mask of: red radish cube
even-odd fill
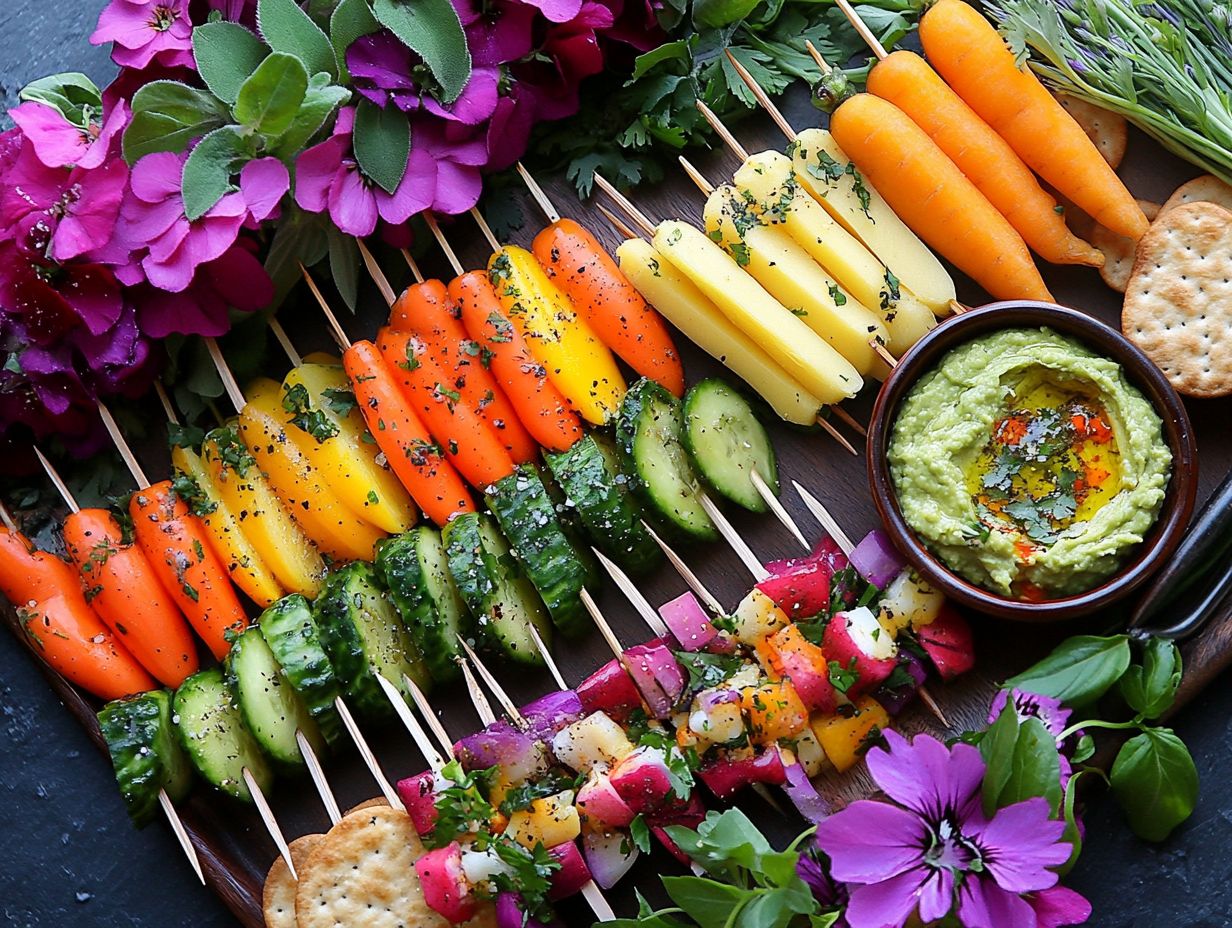
[[[396,786],[397,791],[418,834],[422,836],[426,835],[434,829],[437,819],[437,811],[435,806],[434,775],[432,771],[426,771],[415,776],[399,781]]]
[[[755,585],[794,621],[829,611],[831,572],[827,566],[811,557],[774,562],[766,566],[771,576]]]
[[[611,784],[620,797],[635,814],[653,812],[674,798],[672,782],[663,751],[654,747],[644,746],[638,748],[619,763],[610,774]]]
[[[971,670],[975,662],[975,652],[972,632],[968,623],[954,607],[947,602],[932,622],[916,630],[916,639],[935,666],[943,680],[949,681]]]
[[[718,634],[705,611],[692,592],[688,592],[660,606],[658,612],[682,649],[686,651],[699,651],[705,649]]]
[[[462,854],[460,844],[454,842],[445,847],[428,851],[414,863],[426,904],[451,923],[458,924],[473,917],[477,908],[477,901],[466,879],[462,866]]]
[[[836,614],[827,625],[823,638],[822,648],[829,661],[838,665],[837,674],[832,674],[831,679],[839,690],[851,699],[874,688],[890,675],[896,664],[897,646],[869,609],[861,607]],[[836,675],[853,675],[854,679],[847,680],[840,686],[835,679]]]
[[[550,848],[549,852],[562,866],[552,875],[551,882],[550,899],[559,900],[576,894],[593,878],[575,840]]]
[[[779,750],[773,746],[751,757],[743,758],[722,757],[702,767],[698,772],[699,776],[715,796],[722,799],[729,799],[746,786],[755,783],[782,785],[786,779],[786,771]]]
[[[587,678],[575,689],[586,715],[600,710],[618,721],[626,720],[633,711],[642,707],[642,699],[635,684],[619,661],[613,659]]]
[[[576,803],[578,810],[588,822],[597,823],[613,828],[627,827],[636,815],[614,787],[608,774],[601,769],[593,769],[578,792]]]

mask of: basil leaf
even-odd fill
[[[1132,709],[1146,719],[1157,719],[1173,704],[1182,676],[1182,659],[1179,650],[1172,641],[1160,638],[1149,638],[1145,644],[1142,664],[1130,666],[1118,683],[1119,692]]]
[[[353,138],[353,143],[356,159],[363,173],[386,191],[393,194],[407,169],[410,149],[410,128],[406,116],[395,107],[381,108],[366,99],[360,99],[356,111]]]
[[[133,117],[124,133],[122,142],[124,158],[131,165],[145,155],[165,151],[179,152],[185,150],[192,140],[203,136],[222,125],[229,115],[224,105],[210,93],[175,81],[161,80],[143,85],[132,98]]]
[[[1048,801],[1051,815],[1056,815],[1062,799],[1059,760],[1055,739],[1040,720],[1032,717],[1021,722],[1012,757],[1011,772],[998,797],[998,808],[1036,797],[1042,797]]]
[[[182,180],[185,217],[190,221],[198,219],[212,208],[231,188],[231,179],[236,163],[251,154],[249,139],[235,126],[224,126],[206,135],[193,149],[184,165]]]
[[[649,854],[651,850],[651,832],[642,814],[638,813],[630,823],[630,835],[635,847],[643,853]]]
[[[1082,831],[1079,826],[1075,810],[1079,782],[1084,776],[1099,772],[1093,769],[1089,768],[1078,772],[1072,776],[1067,784],[1061,811],[1066,826],[1062,836],[1062,840],[1072,844],[1073,849],[1069,858],[1058,870],[1059,875],[1063,876],[1073,868],[1082,852],[1083,844]]]
[[[1125,672],[1132,659],[1127,635],[1119,635],[1110,637],[1076,636],[1066,640],[1045,658],[1022,673],[1005,681],[1003,688],[1016,689],[1053,697],[1070,706],[1082,706],[1093,702],[1105,694]]]
[[[378,21],[392,31],[401,41],[422,58],[441,87],[443,103],[451,103],[459,96],[470,78],[472,60],[458,14],[449,0],[373,0],[372,11]]]
[[[258,28],[265,40],[274,51],[282,52],[298,58],[310,75],[326,70],[332,76],[337,76],[337,67],[332,46],[327,36],[305,11],[293,0],[258,0],[257,9]]]
[[[337,64],[340,82],[349,82],[350,77],[346,62],[346,53],[349,48],[358,38],[379,31],[381,26],[373,15],[367,0],[342,0],[333,13],[329,21],[330,39]]]
[[[1071,764],[1080,764],[1090,759],[1095,754],[1095,741],[1091,734],[1083,734],[1079,738],[1070,759]]]
[[[328,246],[331,275],[335,285],[347,306],[352,312],[356,309],[359,278],[359,254],[355,239],[342,233],[331,223],[328,227]]]
[[[316,133],[324,126],[336,109],[350,100],[350,93],[346,88],[333,84],[327,72],[319,72],[310,79],[304,99],[290,126],[277,140],[274,146],[269,150],[271,154],[285,161],[289,161],[305,148]]]
[[[270,51],[249,29],[233,22],[217,21],[204,23],[193,30],[192,37],[193,52],[201,78],[212,93],[226,103],[234,104],[245,81],[257,68]]]
[[[663,876],[662,881],[669,898],[702,928],[725,928],[734,907],[744,899],[747,891],[714,880],[696,876]]]
[[[982,802],[986,816],[991,817],[998,807],[998,798],[1012,774],[1012,762],[1019,731],[1018,719],[1013,704],[1007,703],[998,718],[985,732],[979,743],[979,749],[986,765],[986,771],[982,786]]]
[[[1152,728],[1126,742],[1119,752],[1110,772],[1111,788],[1123,808],[1135,834],[1147,841],[1162,841],[1181,823],[1191,815],[1196,805],[1199,782],[1196,766],[1185,744],[1170,729]]]
[[[234,116],[241,125],[271,139],[277,138],[289,129],[303,102],[308,88],[308,75],[299,59],[291,55],[274,52],[265,59],[244,83],[240,89],[234,110]]]
[[[797,905],[799,900],[790,888],[777,888],[769,891],[764,890],[757,894],[742,908],[734,923],[734,928],[786,928],[799,912]],[[810,895],[808,910],[813,910],[817,907]]]

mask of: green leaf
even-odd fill
[[[270,51],[255,34],[238,23],[217,21],[204,23],[193,30],[192,43],[199,74],[212,93],[226,103],[234,104],[244,83]]]
[[[998,807],[999,796],[1013,773],[1013,756],[1019,733],[1018,718],[1012,702],[1008,702],[997,719],[985,732],[979,743],[979,748],[987,769],[982,784],[982,803],[986,817],[991,817]]]
[[[381,108],[366,99],[361,99],[357,106],[354,125],[353,142],[356,159],[363,173],[390,194],[395,191],[407,168],[410,148],[410,128],[406,115],[395,107]]]
[[[354,238],[343,234],[331,223],[328,228],[328,244],[331,275],[336,287],[349,309],[354,312],[357,306],[359,275],[359,256],[358,247]]]
[[[289,129],[303,102],[308,88],[308,75],[299,59],[291,55],[274,51],[265,59],[244,83],[240,90],[234,109],[234,116],[241,125],[271,139],[277,138]]]
[[[663,876],[662,881],[669,898],[702,928],[725,928],[734,907],[746,898],[746,892],[736,887],[698,876]]]
[[[638,813],[630,823],[630,835],[634,845],[642,853],[649,854],[651,850],[651,834],[650,829],[642,814]]]
[[[457,12],[449,0],[374,0],[372,10],[378,21],[389,29],[406,45],[422,58],[441,87],[442,102],[451,103],[459,96],[469,80],[471,69],[471,57]]]
[[[45,77],[34,81],[23,87],[19,94],[20,101],[37,101],[55,108],[73,125],[85,128],[91,120],[96,120],[103,110],[99,88],[86,75],[76,72],[66,72]]]
[[[720,28],[745,19],[759,4],[762,0],[693,0],[692,17],[695,27],[699,29],[710,28]]]
[[[1013,753],[1010,758],[1010,773],[997,798],[997,809],[1036,797],[1042,797],[1048,801],[1051,815],[1055,815],[1062,799],[1059,760],[1055,738],[1039,719],[1029,718],[1021,722]]]
[[[275,284],[276,294],[274,305],[278,305],[291,289],[302,280],[300,266],[311,268],[327,256],[328,248],[327,229],[332,228],[328,213],[309,213],[293,204],[284,207],[281,219],[278,223],[265,262],[265,269]]]
[[[1197,801],[1199,782],[1196,766],[1185,744],[1170,729],[1152,728],[1129,740],[1120,750],[1110,772],[1110,781],[1113,792],[1124,810],[1135,833],[1144,840],[1163,841],[1173,829],[1192,814]]]
[[[640,55],[635,59],[633,71],[625,85],[630,86],[642,78],[649,72],[662,63],[670,61],[678,61],[688,64],[691,60],[691,50],[694,43],[693,37],[665,43]]]
[[[1125,634],[1107,637],[1076,636],[1066,640],[1047,657],[1020,674],[1004,682],[1003,687],[1009,689],[1015,688],[1057,698],[1067,705],[1080,707],[1091,703],[1103,696],[1121,677],[1130,664],[1131,654],[1128,638]]]
[[[251,154],[248,141],[237,126],[224,126],[206,135],[193,149],[184,165],[182,181],[185,216],[191,221],[200,218],[224,196],[231,187],[231,179],[237,161]]]
[[[179,152],[185,150],[193,139],[199,138],[224,124],[229,115],[225,106],[209,92],[168,80],[160,80],[143,85],[132,98],[133,117],[123,136],[122,144],[124,157],[131,165],[147,154],[165,151]]]
[[[1089,734],[1082,734],[1078,739],[1070,759],[1071,764],[1078,764],[1083,763],[1091,758],[1095,752],[1095,742],[1093,736]]]
[[[1142,664],[1130,666],[1118,683],[1120,693],[1130,707],[1145,719],[1159,718],[1173,704],[1182,676],[1182,659],[1179,649],[1172,641],[1159,638],[1149,638],[1145,644]]]
[[[379,31],[381,26],[374,16],[367,0],[342,0],[333,13],[330,19],[330,38],[338,68],[339,79],[344,82],[350,82],[350,76],[346,64],[346,53],[349,48],[358,38]]]
[[[325,71],[336,77],[338,72],[332,45],[323,31],[294,0],[258,0],[257,19],[259,29],[266,42],[275,51],[293,55],[301,61],[307,73],[312,74]]]
[[[1062,877],[1070,871],[1077,862],[1083,847],[1082,831],[1079,827],[1076,812],[1076,803],[1079,783],[1082,778],[1090,774],[1102,774],[1092,767],[1073,774],[1067,784],[1061,810],[1065,828],[1061,839],[1072,845],[1073,849],[1069,858],[1057,871]]]
[[[346,88],[333,84],[328,73],[320,72],[311,78],[303,101],[290,126],[277,140],[273,147],[269,149],[270,154],[288,162],[299,154],[330,119],[336,110],[350,99],[350,93]]]

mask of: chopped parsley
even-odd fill
[[[292,415],[290,423],[315,439],[318,445],[338,435],[339,429],[326,415],[323,410],[313,407],[310,394],[303,384],[286,385],[282,402],[283,409]]]
[[[859,676],[855,669],[857,660],[854,656],[845,668],[839,661],[832,660],[828,661],[828,674],[830,682],[837,691],[845,695],[858,680]]]
[[[357,400],[352,390],[340,388],[328,388],[322,391],[322,402],[332,413],[340,418],[348,416],[357,406]]]
[[[738,655],[714,654],[700,651],[696,652],[676,651],[675,656],[678,662],[688,671],[689,677],[688,690],[696,691],[717,686],[738,672],[744,664],[744,660]]]

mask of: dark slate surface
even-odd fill
[[[236,922],[213,896],[197,884],[169,830],[156,824],[140,834],[128,825],[108,764],[51,694],[30,657],[7,634],[0,637],[0,893],[2,924],[15,928],[77,926],[169,928],[231,926]],[[1091,898],[1096,912],[1091,924],[1106,928],[1219,928],[1232,925],[1232,702],[1232,681],[1226,674],[1176,720],[1177,730],[1193,748],[1203,780],[1200,806],[1190,822],[1165,844],[1153,848],[1140,843],[1124,827],[1114,802],[1096,797],[1087,817],[1088,847],[1068,883]],[[112,70],[105,53],[86,44],[101,4],[96,0],[6,0],[0,4],[0,84],[6,108],[26,81],[57,70],[80,69],[103,82]]]

